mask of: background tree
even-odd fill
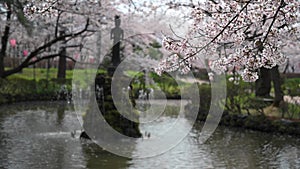
[[[0,0],[0,19],[2,24],[0,26],[1,34],[0,71],[0,77],[4,78],[10,75],[20,71],[24,68],[44,60],[55,58],[61,55],[61,47],[66,48],[66,58],[76,62],[76,60],[85,61],[83,55],[91,55],[87,57],[96,57],[94,53],[92,55],[89,52],[92,44],[91,39],[95,39],[95,35],[102,29],[107,22],[113,20],[113,16],[117,13],[114,4],[107,0],[103,1],[76,1],[48,0],[44,1],[30,0]],[[5,69],[4,58],[8,56],[8,41],[13,38],[17,40],[18,44],[22,44],[21,50],[27,50],[28,54],[24,58],[21,63],[12,67],[9,69]],[[65,34],[59,34],[60,30],[65,30]],[[73,58],[76,53],[77,59]]]

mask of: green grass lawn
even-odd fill
[[[33,80],[35,78],[38,82],[41,79],[47,79],[47,73],[48,75],[48,79],[52,79],[57,77],[57,69],[55,68],[50,68],[48,73],[48,70],[44,68],[34,68],[36,69],[30,68],[24,68],[22,71],[22,72],[17,73],[10,76],[7,78],[10,79],[20,78],[22,79]],[[72,79],[73,73],[73,71],[71,70],[67,70],[66,73],[66,79]]]
[[[42,79],[47,79],[47,77],[48,75],[48,79],[56,79],[57,77],[57,73],[58,69],[56,68],[51,68],[48,70],[44,68],[34,68],[36,69],[30,68],[24,68],[21,72],[14,74],[8,77],[8,79],[19,79],[34,80],[34,79],[38,81]],[[94,73],[94,70],[82,69],[76,69],[76,74],[84,79],[86,75],[90,73]],[[73,77],[73,70],[67,70],[66,73],[66,79],[70,79],[70,81]],[[99,73],[103,73],[107,71],[103,69],[99,69],[98,72]],[[5,68],[8,69],[10,68]]]

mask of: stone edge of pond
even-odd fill
[[[62,98],[58,98],[56,95],[56,94],[38,94],[39,95],[34,94],[32,95],[26,95],[28,96],[20,95],[13,96],[9,95],[0,95],[0,106],[16,103],[22,102],[26,102],[45,101],[66,101],[66,98],[60,97]]]
[[[219,123],[219,125],[238,128],[247,129],[258,131],[273,133],[278,133],[292,135],[299,137],[300,137],[300,122],[287,119],[270,117],[263,115],[256,115],[258,116],[239,114],[232,114],[225,111],[222,115],[222,117]],[[199,110],[201,111],[198,111],[197,121],[202,122],[206,121],[209,119],[214,119],[209,116],[208,117],[208,112],[203,111]],[[188,113],[186,116],[188,117]],[[210,121],[213,122],[215,121]]]

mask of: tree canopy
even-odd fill
[[[190,17],[193,21],[190,25],[189,32],[183,37],[177,35],[167,36],[163,39],[163,46],[172,53],[164,60],[156,70],[159,73],[179,69],[184,72],[190,71],[192,62],[200,55],[206,55],[213,60],[211,67],[217,74],[232,69],[238,70],[241,74],[244,81],[252,82],[258,79],[257,70],[262,67],[270,69],[285,62],[287,58],[281,50],[291,42],[299,39],[299,8],[300,2],[297,0],[278,0],[274,1],[266,0],[244,0],[240,1],[218,0],[209,0],[202,3],[195,4],[191,2],[190,4],[177,3],[173,3],[173,6],[184,6],[190,10]],[[221,51],[221,47],[226,45],[230,47],[224,48],[222,55]]]

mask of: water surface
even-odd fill
[[[157,157],[142,159],[129,159],[117,156],[104,151],[96,145],[85,141],[80,141],[78,137],[81,127],[76,114],[70,104],[66,104],[62,102],[31,102],[0,106],[0,168],[15,169],[19,168],[24,169],[79,169],[83,168],[94,169],[151,169],[155,168],[164,169],[180,169],[185,168],[189,169],[208,168],[280,168],[284,169],[289,168],[300,168],[300,139],[286,135],[272,134],[233,128],[219,127],[211,138],[204,144],[199,144],[200,125],[195,126],[186,138],[177,146],[171,150]],[[176,118],[172,112],[163,115],[157,123],[145,124],[139,126],[144,134],[145,131],[159,134],[159,131],[170,126]],[[137,143],[136,148],[132,153],[136,153],[142,150]],[[70,135],[73,130],[77,130],[76,136]],[[176,106],[176,100],[171,106]],[[169,111],[175,111],[171,107]],[[192,125],[187,122],[186,126]]]

